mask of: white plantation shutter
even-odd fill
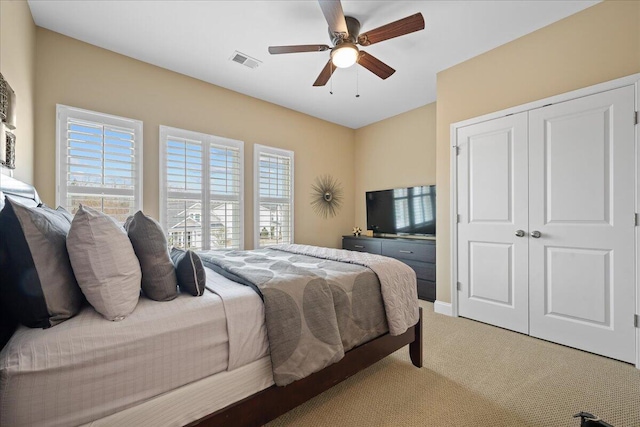
[[[160,174],[161,190],[160,213],[161,223],[167,233],[169,244],[173,246],[196,249],[235,248],[239,249],[243,247],[243,142],[185,130],[160,126]]]
[[[204,249],[203,210],[204,203],[203,192],[203,142],[169,135],[163,139],[165,164],[160,166],[160,173],[165,179],[165,202],[161,209],[167,215],[161,216],[163,228],[167,233],[169,245],[186,248],[199,249]]]
[[[255,183],[254,187],[255,203],[254,227],[256,247],[265,247],[270,245],[286,243],[293,243],[293,197],[294,155],[292,151],[273,148],[256,144],[254,148],[254,171]]]
[[[142,122],[130,119],[59,105],[57,105],[57,133],[56,162],[57,168],[56,179],[57,183],[56,202],[72,213],[76,212],[80,204],[95,208],[114,217],[121,222],[141,208],[142,202]]]
[[[244,211],[243,198],[243,154],[242,145],[233,144],[220,138],[213,137],[213,141],[209,145],[209,186],[210,236],[210,248],[243,248]]]

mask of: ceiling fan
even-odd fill
[[[357,45],[366,46],[421,30],[425,28],[424,19],[421,12],[382,26],[364,33],[360,35],[360,22],[355,18],[344,15],[340,0],[319,0],[320,7],[329,26],[329,34],[334,48],[324,44],[279,46],[269,46],[269,54],[276,54],[331,51],[329,60],[312,86],[324,86],[328,81],[336,68],[346,68],[358,63],[379,77],[385,79],[391,76],[395,70],[372,55],[358,49]]]

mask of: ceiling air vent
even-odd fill
[[[257,68],[262,62],[245,54],[237,51],[235,51],[229,59],[233,61],[253,69]]]

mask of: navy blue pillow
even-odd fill
[[[206,281],[206,274],[200,257],[191,250],[185,250],[176,248],[172,248],[170,255],[173,263],[176,269],[176,274],[178,281],[178,285],[182,292],[186,292],[194,296],[200,296],[204,294]]]
[[[81,308],[84,298],[73,273],[66,248],[66,239],[70,226],[69,213],[57,211],[43,205],[38,207],[27,207],[7,197],[4,207],[0,213],[0,301],[3,310],[16,320],[26,326],[47,328],[74,316]]]

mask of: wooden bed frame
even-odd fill
[[[272,386],[191,423],[187,426],[213,427],[234,425],[250,427],[263,425],[316,396],[403,347],[409,345],[410,357],[413,365],[421,369],[423,356],[422,343],[422,308],[420,308],[418,323],[399,336],[383,335],[348,351],[340,361],[318,372],[283,387]],[[0,210],[4,204],[4,194],[10,195],[26,205],[37,206],[40,202],[37,192],[33,187],[2,174],[0,178]],[[0,314],[0,349],[2,349],[15,330],[16,324]]]
[[[419,308],[419,322],[400,336],[393,336],[386,334],[354,348],[346,353],[343,359],[309,376],[282,387],[274,385],[266,389],[193,422],[187,426],[209,427],[236,426],[250,427],[263,425],[316,396],[403,347],[409,343],[410,358],[414,366],[421,368],[423,355],[422,344],[422,308]]]

